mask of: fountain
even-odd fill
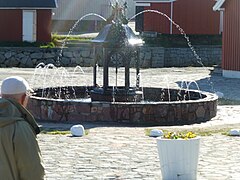
[[[128,25],[124,13],[124,7],[119,6],[117,2],[113,9],[113,14],[108,20],[109,24],[107,24],[92,42],[95,55],[95,62],[93,68],[93,86],[61,86],[35,89],[34,95],[31,96],[28,107],[35,117],[42,120],[61,121],[84,122],[82,121],[99,122],[103,121],[116,122],[124,122],[136,124],[169,125],[179,125],[205,122],[216,116],[217,106],[217,96],[214,94],[197,90],[189,90],[190,84],[186,84],[187,88],[174,89],[166,88],[140,87],[140,70],[138,62],[139,58],[139,48],[143,42],[136,36]],[[137,84],[130,86],[130,66],[135,65],[136,70],[135,77]],[[115,68],[115,85],[109,85],[109,67]],[[119,86],[118,81],[118,74],[119,68],[124,68],[124,86]],[[98,69],[101,62],[103,66],[103,85],[98,85]],[[69,78],[68,73],[64,72],[60,73]],[[59,68],[55,71],[59,74]]]

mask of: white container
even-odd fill
[[[182,139],[166,139],[158,137],[157,140],[157,145],[159,157],[162,176],[162,180],[196,180],[197,178],[197,170],[199,154],[200,142],[200,138],[198,137],[186,140]]]

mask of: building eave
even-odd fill
[[[227,0],[218,0],[213,7],[213,11],[221,11],[225,9],[222,7],[226,1]]]
[[[133,0],[134,2],[139,3],[157,3],[155,2],[162,3],[168,3],[176,1],[177,0]]]
[[[25,9],[23,10],[30,9],[35,9],[33,10],[38,9],[54,9],[56,8],[52,8],[48,7],[50,8],[46,7],[0,7],[0,10],[14,10],[18,9],[22,10]]]
[[[57,4],[56,0],[0,0],[0,9],[33,9],[52,9],[57,8]]]

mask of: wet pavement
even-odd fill
[[[118,179],[144,179],[148,180],[161,179],[161,171],[157,151],[156,139],[145,135],[145,130],[153,128],[166,129],[211,130],[226,128],[240,128],[240,105],[218,105],[218,109],[217,116],[211,120],[205,123],[182,126],[160,127],[138,127],[121,124],[111,123],[82,123],[87,130],[88,134],[82,137],[73,137],[69,134],[63,135],[58,134],[54,135],[41,133],[38,137],[38,139],[46,169],[46,179],[51,180],[67,180]],[[197,68],[189,67],[187,68],[166,68],[144,69],[141,70],[140,86],[163,87],[177,87],[184,86],[190,83],[192,88],[223,94],[224,98],[232,100],[240,100],[239,90],[240,88],[240,79],[231,79],[222,77],[218,70],[206,67]],[[201,180],[236,180],[240,179],[240,169],[239,165],[240,159],[240,137],[235,137],[223,135],[219,133],[208,136],[201,136],[200,151],[197,176]],[[4,78],[10,75],[20,75],[26,78],[34,88],[40,87],[72,84],[70,85],[79,84],[92,85],[92,68],[83,68],[84,74],[76,71],[72,68],[68,68],[57,74],[65,74],[64,79],[57,75],[52,79],[52,75],[57,71],[53,69],[46,72],[46,70],[36,72],[34,69],[10,68],[0,68],[0,82]],[[69,130],[73,124],[69,123],[61,123],[39,122],[45,130]],[[123,72],[120,68],[118,77],[119,83],[123,83]],[[114,84],[116,77],[113,70],[110,73],[111,79],[110,83]],[[131,77],[135,78],[135,71],[131,69]],[[99,72],[100,76],[102,72],[100,68]],[[131,82],[135,84],[136,79]],[[69,73],[61,73],[64,71]]]

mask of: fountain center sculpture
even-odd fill
[[[139,74],[139,47],[143,43],[141,39],[136,36],[132,30],[127,24],[127,19],[124,13],[125,9],[117,4],[113,8],[112,14],[108,20],[110,23],[105,26],[101,31],[96,38],[92,40],[94,50],[95,54],[95,64],[93,72],[94,82],[94,88],[91,92],[91,97],[93,101],[125,101],[129,102],[136,101],[140,101],[142,96],[138,86],[139,82],[133,87],[130,86],[130,79],[129,72],[131,65],[134,65],[136,69],[136,78]],[[97,75],[97,67],[101,60],[102,61],[103,69],[103,86],[98,88]],[[121,87],[118,84],[117,80],[118,70],[120,67],[124,67],[125,73],[125,85]],[[116,80],[115,85],[109,87],[109,67],[115,67]],[[101,56],[101,59],[97,58]]]

